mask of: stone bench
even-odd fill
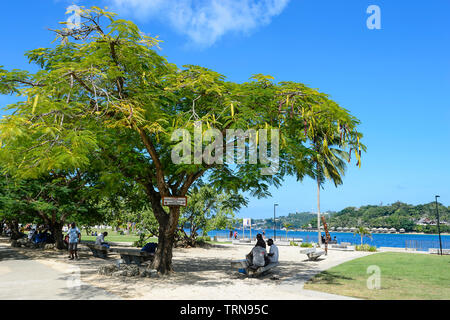
[[[143,251],[140,250],[142,249],[134,249],[116,248],[112,248],[114,249],[110,249],[110,251],[118,253],[123,261],[127,264],[136,264],[139,266],[143,263],[147,261],[152,261],[154,257],[155,253],[150,253]]]
[[[329,248],[329,249],[345,251],[353,251],[355,250],[355,246],[351,245],[351,243],[344,242],[340,244],[332,244]]]
[[[431,254],[439,254],[440,256],[440,248],[429,248],[428,252]],[[442,254],[445,255],[450,255],[450,249],[442,249]]]
[[[107,257],[108,252],[112,251],[111,250],[104,246],[91,243],[85,243],[86,246],[90,249],[94,256],[94,257],[105,258]]]
[[[309,261],[315,261],[321,256],[326,253],[324,252],[326,251],[318,250],[314,249],[316,248],[311,248],[309,249],[304,249],[300,250],[300,253],[308,255],[307,256]]]
[[[250,277],[255,277],[259,276],[268,272],[279,265],[279,262],[271,263],[265,266],[261,267],[254,268],[250,267],[245,259],[241,260],[237,260],[231,261],[231,267],[234,269],[241,269],[245,270],[245,274]]]

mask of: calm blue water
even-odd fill
[[[371,239],[364,236],[363,243],[378,247],[384,247],[415,248],[421,251],[428,251],[429,248],[439,248],[439,239],[438,235],[404,234],[373,234]],[[306,242],[317,242],[317,232],[311,231],[288,231],[288,239],[299,238]],[[331,232],[330,233],[331,238],[334,239],[335,235],[338,243],[347,242],[360,245],[360,235],[353,235],[353,233]],[[209,236],[228,237],[229,235],[229,230],[215,230],[208,233]],[[442,249],[450,249],[450,235],[441,235],[442,245]],[[276,230],[276,235],[277,239],[286,239],[286,231],[280,230]],[[273,230],[265,229],[265,238],[269,237],[273,238],[274,234]],[[262,230],[252,230],[252,239],[256,236],[257,233],[262,233]],[[236,229],[239,238],[243,237],[242,229]],[[245,230],[245,236],[247,239],[250,235],[249,230]]]

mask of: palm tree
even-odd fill
[[[284,227],[286,230],[286,241],[288,238],[288,230],[289,230],[294,226],[290,223],[286,223],[285,222]]]
[[[330,139],[325,135],[317,135],[313,140],[312,147],[315,153],[310,159],[314,165],[314,170],[310,176],[317,181],[317,217],[318,239],[318,243],[321,244],[320,220],[320,190],[326,180],[332,181],[337,186],[343,184],[342,177],[345,173],[346,165],[346,161],[349,157],[348,153],[340,149],[342,147],[338,135]]]
[[[310,146],[304,148],[293,155],[292,165],[296,168],[295,172],[298,181],[302,181],[305,176],[309,176],[315,180],[317,184],[317,215],[318,243],[321,244],[320,219],[320,190],[323,186],[326,180],[333,181],[336,187],[343,183],[342,178],[345,172],[347,162],[350,162],[351,153],[354,149],[358,161],[358,165],[361,165],[360,159],[361,151],[366,151],[366,147],[359,142],[363,135],[355,130],[360,121],[353,117],[348,117],[343,114],[339,114],[341,121],[336,123],[330,114],[335,114],[337,105],[331,103],[329,106],[329,112],[320,114],[313,111],[309,112],[301,110],[301,114],[304,125],[304,133],[305,139],[310,140]],[[296,134],[303,134],[303,132],[296,132]],[[349,148],[350,152],[344,151]]]
[[[354,233],[354,235],[359,234],[361,238],[361,245],[363,245],[363,237],[366,236],[370,238],[372,238],[372,235],[369,230],[364,227],[362,227],[360,226]]]

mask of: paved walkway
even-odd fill
[[[87,284],[80,281],[79,272],[79,267],[68,264],[60,264],[63,268],[54,268],[36,260],[30,259],[26,256],[17,252],[4,244],[0,244],[0,300],[14,300],[31,299],[46,300],[50,299],[55,300],[77,300],[96,299],[100,300],[109,299],[117,299],[116,296],[102,289]]]

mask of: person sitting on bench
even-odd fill
[[[262,235],[258,233],[256,237],[257,241],[256,245],[254,246],[259,246],[265,248],[266,248],[266,244],[264,240],[263,241],[263,237]]]
[[[249,265],[250,268],[255,269],[265,266],[267,254],[266,249],[260,246],[255,246],[252,250],[252,261],[251,265]]]
[[[259,247],[266,249],[266,244],[264,240],[263,239],[261,234],[257,234],[256,239],[257,239],[257,243],[256,243],[254,248]],[[253,261],[253,250],[248,254],[247,253],[246,258],[248,265],[252,265]]]
[[[265,265],[267,265],[271,263],[275,263],[278,262],[279,253],[278,252],[278,247],[274,244],[272,239],[268,239],[267,244],[270,248],[269,252],[267,255],[267,257]]]
[[[105,243],[105,238],[108,234],[109,233],[105,231],[105,232],[99,234],[96,239],[95,244],[97,245],[101,245],[109,248],[109,245],[106,241]]]
[[[266,246],[265,242],[262,238],[262,234],[258,234],[256,238],[257,238],[257,242],[255,246],[250,253],[246,256],[247,262],[250,268],[255,269],[265,266],[266,261],[267,257]]]
[[[147,243],[144,247],[142,247],[141,251],[147,252],[150,253],[155,253],[158,245],[156,244],[158,243],[154,243],[150,242],[151,243]]]

